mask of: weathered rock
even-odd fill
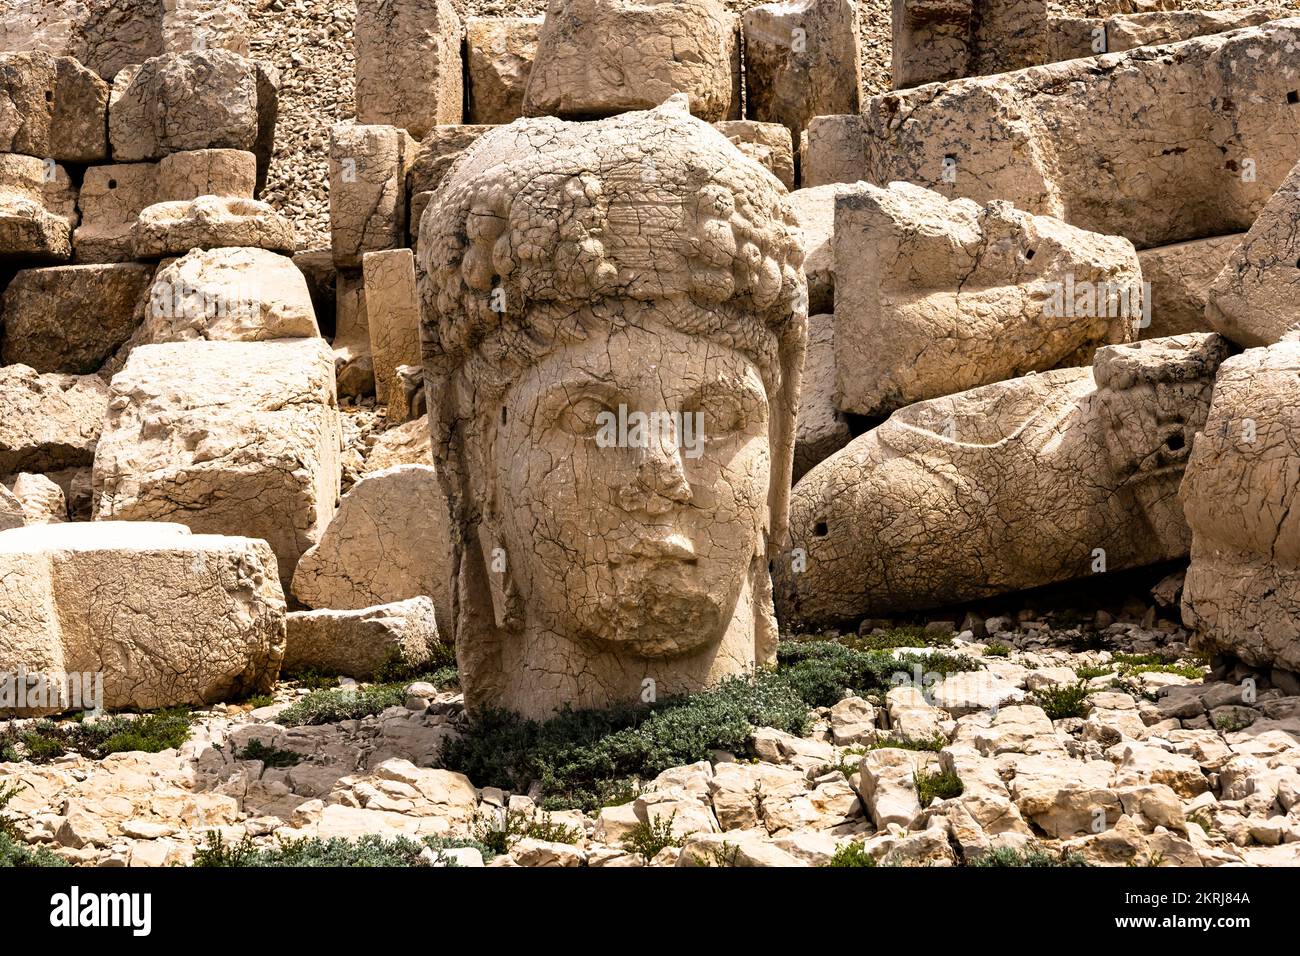
[[[439,642],[433,602],[426,596],[358,610],[316,610],[290,613],[287,617],[287,639],[283,668],[290,673],[312,670],[322,673],[346,675],[361,680],[371,680],[380,668],[390,664],[418,666],[428,661],[432,647]]]
[[[306,281],[291,258],[264,249],[235,247],[193,251],[160,267],[149,291],[143,322],[131,341],[130,346],[197,340],[244,341],[318,337],[319,331]]]
[[[70,57],[56,57],[44,52],[9,53],[0,51],[0,152],[18,153],[59,162],[92,163],[107,158],[106,116],[109,96],[108,84]]]
[[[257,64],[233,52],[217,48],[164,54],[118,72],[113,83],[108,122],[113,157],[120,162],[158,159],[171,152],[215,148],[255,151],[259,135],[259,85]]]
[[[463,88],[461,54],[462,25],[451,2],[441,0],[358,0],[355,25],[356,75],[356,117],[360,124],[384,124],[404,129],[418,139],[437,124],[459,123],[462,119]]]
[[[250,247],[289,253],[295,250],[297,241],[293,224],[266,203],[254,199],[202,196],[196,199],[155,203],[142,210],[132,232],[132,247],[137,258],[145,259],[184,255],[192,249],[213,249],[225,247]]]
[[[360,271],[339,269],[336,276],[336,324],[335,335],[331,343],[335,359],[337,388],[340,396],[360,397],[375,394],[375,377],[370,345],[363,280]]]
[[[187,200],[209,195],[253,199],[257,180],[257,156],[251,152],[233,149],[200,149],[170,153],[162,158],[157,165],[157,196],[163,200]]]
[[[1217,10],[1207,9],[1161,10],[1107,16],[1075,17],[1050,17],[1047,24],[1046,62],[1050,62],[1126,51],[1140,46],[1165,44],[1261,24],[1279,18],[1279,10],[1262,6]]]
[[[115,262],[127,261],[134,257],[132,234],[141,212],[159,200],[158,165],[154,163],[131,163],[97,166],[87,169],[79,196],[81,221],[72,237],[76,260],[80,263]]]
[[[805,253],[804,268],[808,283],[809,315],[834,312],[834,223],[836,197],[862,189],[858,184],[833,183],[817,187],[798,189],[790,194],[789,203],[803,234]]]
[[[742,14],[745,45],[746,112],[751,119],[786,125],[795,141],[813,116],[856,113],[859,108],[862,81],[857,7],[853,0],[798,0],[792,3],[771,3],[749,8]]]
[[[876,417],[913,402],[1057,367],[1090,363],[1096,347],[1134,340],[1142,313],[1141,274],[1136,252],[1126,239],[1088,233],[1049,217],[1033,216],[997,200],[984,208],[968,200],[949,201],[933,191],[896,182],[886,190],[868,185],[835,199],[834,257],[842,275],[835,287],[835,363],[840,410]]]
[[[750,120],[726,120],[714,124],[742,153],[766,168],[776,176],[788,190],[794,190],[796,174],[792,141],[788,130],[780,124]]]
[[[914,780],[919,768],[924,768],[929,754],[894,748],[885,748],[871,751],[862,759],[860,771],[862,799],[876,827],[882,829],[891,824],[907,827],[921,811]]]
[[[451,572],[447,505],[432,466],[412,463],[373,473],[359,481],[341,500],[339,510],[325,528],[318,543],[302,556],[292,582],[294,595],[309,608],[359,609],[424,595],[432,598],[440,618],[451,625]]]
[[[805,549],[802,572],[787,572],[788,561],[776,561],[776,595],[785,625],[842,622],[882,613],[953,603],[1087,575],[1170,560],[1187,552],[1190,535],[1176,496],[1192,437],[1204,424],[1214,372],[1227,353],[1227,344],[1217,336],[1202,333],[1099,349],[1095,367],[1041,373],[911,405],[827,459],[803,478],[791,497],[791,547]]]
[[[40,473],[89,464],[92,460],[109,400],[108,388],[101,378],[91,375],[40,374],[23,365],[0,366],[0,407],[6,411],[0,418],[0,476],[22,471]]]
[[[183,704],[204,704],[271,688],[284,652],[284,602],[270,549],[265,542],[239,537],[192,535],[181,525],[145,522],[42,524],[0,533],[0,616],[8,622],[0,638],[0,670],[76,675],[102,674],[103,705],[107,708],[156,708]],[[58,704],[34,709],[56,712],[67,708]]]
[[[895,89],[965,77],[1006,72],[1044,63],[1049,45],[1047,6],[1043,0],[893,0],[892,72]]]
[[[163,51],[178,52],[216,48],[233,51],[244,56],[249,56],[248,19],[241,5],[225,0],[162,0],[163,15],[160,29]]]
[[[536,52],[542,17],[470,17],[466,22],[466,42],[465,46],[468,114],[465,119],[472,124],[505,124],[523,115],[524,92]]]
[[[467,706],[501,706],[539,717],[566,703],[581,708],[640,698],[648,678],[660,696],[699,688],[772,657],[776,623],[768,608],[768,541],[781,540],[793,452],[795,402],[806,334],[799,239],[776,178],[746,159],[716,130],[687,114],[684,95],[657,109],[579,125],[552,119],[520,120],[482,136],[455,165],[423,216],[419,250],[425,368],[435,460],[452,506],[452,567],[458,569],[456,639]],[[715,423],[708,449],[608,434],[616,408],[672,416],[692,410],[700,388],[710,395],[701,414]]]
[[[831,708],[831,719],[832,735],[835,745],[842,746],[868,742],[874,738],[876,713],[874,707],[868,702],[856,696],[851,696],[843,699]]]
[[[737,21],[718,0],[550,0],[524,96],[524,115],[587,119],[658,106],[676,93],[686,93],[692,114],[709,121],[740,117]]]
[[[1141,248],[1246,230],[1300,155],[1300,128],[1292,124],[1290,95],[1300,84],[1300,68],[1291,52],[1300,40],[1300,20],[1290,19],[1161,47],[1145,47],[1096,59],[1077,60],[869,98],[860,116],[817,117],[810,123],[803,175],[804,185],[863,180],[879,185],[901,180],[984,203],[1001,198],[1028,212],[1054,216],[1087,231],[1124,236]],[[1257,104],[1249,111],[1219,109],[1224,102]],[[1188,109],[1164,111],[1152,105],[1187,101]]]
[[[65,496],[59,485],[44,475],[20,472],[12,481],[8,490],[22,510],[26,524],[61,522],[66,521],[68,516]]]
[[[429,419],[427,415],[388,430],[379,435],[364,463],[363,474],[367,475],[400,465],[416,464],[433,466]]]
[[[67,211],[51,201],[57,197],[47,193],[47,169],[58,174],[59,166],[49,167],[45,161],[35,157],[0,153],[0,257],[19,262],[65,261],[71,253],[70,237],[73,224],[66,216]]]
[[[123,371],[112,379],[112,400],[94,462],[95,514],[100,519],[144,520],[175,519],[197,532],[238,532],[268,540],[277,557],[281,581],[290,580],[300,555],[315,543],[333,513],[339,487],[340,430],[333,381],[333,360],[328,346],[320,339],[294,339],[263,342],[188,342],[134,348]]]
[[[413,253],[408,248],[365,253],[363,265],[366,312],[374,371],[376,400],[388,406],[388,422],[400,425],[412,416],[398,370],[399,366],[420,366],[422,361],[419,336],[420,314]]]
[[[1194,332],[1215,331],[1206,317],[1206,305],[1210,287],[1242,239],[1241,234],[1232,234],[1145,249],[1138,252],[1143,281],[1150,296],[1150,324],[1141,330],[1140,338],[1155,338]]]
[[[1293,331],[1300,331],[1300,225],[1300,167],[1294,167],[1228,258],[1209,290],[1205,315],[1214,330],[1245,348],[1271,345]]]
[[[332,245],[336,267],[361,267],[364,252],[394,248],[404,244],[406,232],[406,193],[407,170],[415,154],[416,144],[406,132],[396,127],[341,123],[330,128],[330,217]]]
[[[793,478],[797,482],[806,472],[849,443],[852,437],[846,418],[840,411],[836,385],[834,340],[835,330],[833,315],[815,315],[810,317],[807,349],[805,359],[797,424]]]
[[[1180,496],[1192,532],[1191,561],[1183,588],[1183,622],[1193,630],[1192,646],[1206,653],[1229,653],[1255,666],[1274,664],[1287,670],[1300,670],[1300,527],[1291,505],[1300,489],[1300,460],[1292,453],[1300,434],[1300,342],[1290,339],[1266,348],[1251,349],[1226,361],[1219,370],[1209,416],[1196,440]]]
[[[494,127],[487,125],[444,125],[432,128],[408,156],[405,190],[409,198],[408,237],[412,248],[416,247],[422,214],[433,194],[452,165],[472,143]]]
[[[153,275],[153,267],[137,264],[63,266],[19,271],[5,290],[0,315],[0,362],[7,365],[25,364],[38,372],[93,373],[128,338],[140,320],[139,310]]]

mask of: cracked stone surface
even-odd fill
[[[1205,316],[1212,328],[1239,345],[1249,348],[1274,344],[1300,329],[1300,229],[1300,164],[1296,165],[1261,211],[1245,235],[1234,249],[1208,291]]]
[[[156,259],[172,256],[181,256],[194,249],[217,249],[225,247],[252,247],[291,254],[297,245],[293,225],[269,205],[258,200],[235,197],[205,195],[194,199],[160,202],[144,207],[131,230],[131,243],[136,258]]]
[[[91,462],[109,401],[108,388],[102,379],[93,375],[78,376],[53,373],[41,374],[24,365],[0,365],[0,405],[6,412],[0,419],[0,476],[25,471],[36,473],[87,465]]]
[[[341,500],[338,510],[314,546],[300,558],[292,583],[292,592],[306,607],[352,610],[423,596],[432,598],[440,619],[451,629],[451,548],[446,499],[430,464],[402,464],[364,475]]]
[[[108,357],[130,336],[140,322],[140,309],[155,272],[152,266],[133,263],[61,266],[17,271],[0,301],[0,364],[29,366],[37,371],[85,374],[97,371]]]
[[[1300,156],[1300,128],[1296,115],[1300,68],[1293,51],[1300,40],[1300,19],[1285,20],[1187,41],[876,96],[865,102],[861,116],[818,117],[809,125],[804,185],[863,180],[878,185],[903,180],[981,203],[1000,198],[1032,213],[1054,216],[1082,229],[1129,238],[1138,249],[1246,230]]]
[[[466,122],[474,124],[504,124],[523,116],[524,91],[536,52],[543,17],[471,17],[466,21],[465,68],[468,86]]]
[[[458,123],[462,120],[463,85],[461,52],[462,24],[454,6],[447,0],[357,0],[355,27],[356,120],[362,124],[389,125],[404,129],[417,139],[437,124]]]
[[[550,0],[524,96],[524,115],[587,119],[657,106],[675,94],[686,93],[692,114],[709,121],[740,118],[738,21],[718,0]]]
[[[892,0],[892,73],[895,90],[972,76],[1002,73],[1046,63],[1050,44],[1048,6],[1044,0]]]
[[[333,515],[339,492],[341,439],[330,349],[322,339],[286,339],[263,342],[189,342],[141,346],[132,351],[124,369],[113,378],[110,404],[94,460],[95,519],[176,521],[198,533],[247,534],[269,542],[277,558],[280,581],[289,582],[299,557],[315,543]]]
[[[1151,285],[1151,323],[1140,331],[1140,338],[1155,338],[1192,332],[1216,331],[1206,317],[1206,308],[1210,287],[1242,239],[1243,235],[1238,233],[1140,250],[1138,254],[1143,281]]]
[[[411,418],[411,407],[399,368],[403,366],[419,366],[422,362],[419,332],[420,324],[419,300],[413,253],[406,248],[367,253],[363,260],[364,287],[367,320],[375,379],[376,401],[387,405],[389,423],[399,424]]]
[[[44,161],[36,157],[0,152],[0,254],[19,265],[67,260],[71,253],[71,232],[75,224],[75,203],[69,218],[62,187],[66,180],[66,172],[55,166],[56,179],[52,182],[47,179],[47,167]]]
[[[470,706],[504,706],[532,715],[545,715],[564,703],[591,707],[639,696],[648,677],[661,695],[698,687],[771,658],[775,629],[769,601],[768,552],[783,536],[806,320],[799,234],[778,180],[743,156],[716,130],[689,115],[684,95],[659,108],[583,125],[547,118],[501,126],[479,139],[457,163],[423,215],[418,245],[427,381],[435,465],[449,497],[455,585],[452,611],[462,678]],[[599,421],[620,408],[645,414],[699,413],[705,440],[693,453],[671,428],[652,440],[596,441]]]
[[[1165,44],[1265,23],[1281,17],[1278,7],[1259,6],[1221,10],[1199,9],[1161,10],[1101,17],[1051,17],[1048,22],[1047,51],[1048,61],[1094,56],[1098,53],[1117,53],[1145,45]]]
[[[1227,343],[1214,334],[1194,334],[1099,349],[1094,367],[1049,371],[907,406],[811,470],[793,491],[791,506],[791,548],[803,550],[800,563],[788,553],[775,563],[777,608],[785,626],[817,627],[880,613],[932,607],[1175,558],[1187,554],[1190,535],[1177,494],[1193,435],[1204,425],[1216,369],[1229,352]]]
[[[108,84],[72,57],[56,57],[44,52],[0,53],[0,150],[67,162],[88,163],[106,160],[108,145],[105,129],[109,91]]]
[[[208,703],[272,687],[284,652],[284,602],[271,551],[266,542],[245,538],[192,534],[180,524],[108,521],[34,525],[0,533],[0,666],[10,674],[23,665],[29,672],[102,673],[105,708],[149,708]]]
[[[801,384],[801,392],[796,431],[793,478],[796,483],[807,471],[850,442],[852,435],[844,415],[840,412],[835,373],[834,316],[826,314],[809,316],[808,342]]]
[[[364,252],[383,250],[403,245],[406,234],[407,173],[417,154],[417,144],[405,130],[391,126],[342,123],[331,128],[329,153],[330,181],[330,224],[334,262],[338,267],[360,268]]]
[[[1128,239],[1085,232],[1052,218],[1031,215],[998,200],[982,207],[968,200],[949,201],[934,191],[894,182],[887,190],[868,185],[835,198],[834,258],[842,277],[835,286],[835,363],[840,410],[877,417],[913,402],[1057,367],[1090,363],[1096,347],[1133,340],[1140,320],[1141,273],[1136,253]]]
[[[1192,536],[1192,558],[1183,593],[1183,618],[1196,632],[1193,645],[1211,652],[1232,654],[1254,665],[1274,664],[1289,670],[1300,670],[1300,631],[1296,609],[1300,601],[1300,546],[1293,506],[1300,483],[1300,417],[1297,413],[1297,382],[1300,378],[1300,342],[1290,338],[1266,348],[1253,348],[1225,362],[1219,372],[1208,419],[1195,442],[1181,494]]]
[[[422,665],[429,660],[432,647],[439,643],[434,604],[426,595],[357,610],[319,610],[292,612],[286,618],[286,649],[283,668],[288,674],[314,670],[319,673],[344,675],[363,680],[372,679],[380,668],[394,663],[410,667]]]

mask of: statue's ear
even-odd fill
[[[499,535],[485,521],[478,524],[478,535],[480,550],[484,566],[484,576],[488,583],[491,596],[496,627],[503,630],[510,630],[522,627],[523,621],[522,609],[523,603],[514,582],[511,571],[510,558]]]

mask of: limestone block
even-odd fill
[[[91,462],[109,400],[108,388],[101,378],[93,375],[77,376],[52,373],[41,374],[23,365],[0,366],[0,407],[6,411],[0,418],[0,474],[6,475],[20,471],[39,473],[85,465]]]
[[[901,180],[983,203],[1002,198],[1029,212],[1054,216],[1087,231],[1123,236],[1142,248],[1246,230],[1300,155],[1300,126],[1294,122],[1295,95],[1300,85],[1300,64],[1293,52],[1300,39],[1300,19],[1289,19],[1160,47],[1143,47],[1097,59],[1077,60],[872,97],[859,116],[816,117],[809,126],[804,185],[863,180],[879,185]],[[1221,109],[1227,103],[1252,103],[1250,110]],[[1186,108],[1165,111],[1153,104],[1186,103]]]
[[[748,120],[728,120],[714,124],[741,152],[773,173],[789,191],[795,188],[795,167],[792,142],[789,131],[781,124]]]
[[[1214,334],[1195,334],[1100,348],[1093,368],[1071,368],[1035,374],[906,407],[817,466],[793,489],[790,547],[804,549],[803,571],[791,574],[789,561],[777,561],[776,597],[784,626],[818,626],[887,613],[956,603],[1060,581],[1170,560],[1186,554],[1191,536],[1176,496],[1192,438],[1204,425],[1215,371],[1228,352],[1227,342]]]
[[[194,199],[154,203],[141,211],[130,235],[135,258],[146,259],[183,255],[194,249],[215,249],[225,247],[249,247],[288,253],[295,251],[297,240],[293,224],[268,204],[254,199],[205,195]]]
[[[170,152],[216,148],[254,151],[259,135],[259,95],[258,68],[254,62],[228,50],[210,49],[165,54],[151,58],[138,67],[125,68],[115,77],[109,107],[109,134],[114,158],[120,161],[156,160]]]
[[[833,240],[836,196],[860,190],[858,185],[833,183],[817,187],[798,189],[790,194],[789,204],[803,234],[805,252],[804,269],[808,284],[809,315],[832,312],[834,307],[834,247]]]
[[[337,307],[335,335],[331,343],[335,360],[338,393],[342,396],[361,397],[374,394],[376,385],[369,333],[363,278],[361,270],[339,270],[336,275],[336,297]]]
[[[125,367],[112,381],[112,398],[94,464],[95,515],[99,519],[142,520],[175,519],[197,532],[238,532],[268,541],[277,556],[281,580],[290,581],[299,556],[316,542],[333,513],[339,490],[341,437],[333,381],[333,361],[328,347],[321,339],[292,339],[263,342],[190,342],[142,346],[132,351]]]
[[[330,217],[332,245],[336,267],[360,268],[364,252],[400,247],[404,244],[406,233],[406,193],[407,171],[416,152],[416,142],[400,128],[341,122],[331,127],[330,155]]]
[[[432,649],[439,641],[433,602],[427,597],[416,598],[358,610],[317,610],[290,613],[287,617],[287,640],[283,669],[289,673],[311,670],[321,673],[346,675],[360,680],[371,680],[382,666],[395,663],[416,667],[429,660]]]
[[[157,166],[158,184],[158,198],[162,200],[188,200],[207,195],[253,199],[257,176],[257,157],[250,151],[227,149],[201,149],[171,153],[163,157]]]
[[[742,16],[745,44],[746,114],[752,119],[786,125],[795,141],[813,116],[854,113],[859,110],[862,83],[858,15],[855,0],[797,0],[793,2],[764,4],[747,9]]]
[[[1300,327],[1300,229],[1300,167],[1298,163],[1268,202],[1230,256],[1208,291],[1205,317],[1214,329],[1236,343],[1247,348],[1273,344]]]
[[[866,185],[835,200],[834,256],[841,276],[835,287],[835,362],[840,409],[877,417],[909,403],[1057,367],[1090,363],[1096,347],[1135,339],[1142,317],[1141,274],[1136,252],[1127,239],[1088,233],[1049,217],[1033,216],[998,200],[982,207],[968,200],[949,201],[936,192],[896,182],[887,189]]]
[[[132,231],[142,211],[158,200],[158,165],[153,162],[95,166],[86,170],[79,198],[81,221],[73,235],[76,261],[80,263],[113,262],[127,261],[133,258]]]
[[[443,125],[432,128],[414,149],[413,158],[409,164],[406,177],[406,194],[411,200],[407,227],[409,244],[412,248],[416,247],[421,217],[432,195],[452,165],[473,142],[494,127],[488,125]]]
[[[1293,452],[1300,435],[1300,341],[1288,339],[1266,348],[1253,348],[1224,362],[1220,369],[1207,422],[1195,442],[1180,496],[1192,532],[1191,563],[1184,583],[1182,610],[1184,623],[1193,630],[1192,645],[1201,652],[1230,654],[1254,666],[1273,665],[1292,672],[1300,670],[1300,530],[1292,504],[1300,486],[1300,458]]]
[[[67,520],[68,514],[66,499],[61,487],[45,475],[20,472],[9,483],[8,492],[22,510],[25,524],[38,524],[63,522]]]
[[[0,617],[8,623],[0,636],[0,671],[76,675],[102,674],[103,705],[108,709],[157,708],[184,704],[202,705],[271,689],[284,652],[284,602],[271,552],[266,543],[248,538],[192,534],[181,525],[147,522],[79,522],[36,525],[0,533]],[[56,712],[66,707],[38,708]]]
[[[1207,300],[1211,285],[1243,238],[1240,233],[1145,249],[1138,252],[1143,278],[1151,297],[1151,324],[1141,330],[1140,338],[1155,338],[1192,332],[1215,331],[1206,317]]]
[[[388,405],[388,421],[397,425],[411,418],[402,382],[397,371],[399,366],[420,366],[422,361],[419,335],[420,315],[413,254],[408,248],[365,253],[363,262],[364,290],[377,402]]]
[[[1279,10],[1265,6],[1220,10],[1199,9],[1179,10],[1163,10],[1103,17],[1050,17],[1048,21],[1047,46],[1047,62],[1094,56],[1098,54],[1123,52],[1140,46],[1165,44],[1261,24],[1279,18]]]
[[[972,18],[974,11],[974,0],[892,0],[891,14],[892,36],[891,47],[893,88],[903,89],[929,83],[955,79],[970,72]]]
[[[524,115],[586,119],[657,106],[676,93],[686,93],[692,114],[709,121],[740,117],[737,21],[718,0],[550,0],[524,98]]]
[[[163,52],[181,53],[192,50],[223,49],[249,57],[248,18],[240,4],[224,0],[161,0],[162,14],[160,29]]]
[[[89,163],[105,159],[108,153],[105,126],[109,89],[102,79],[70,57],[56,57],[44,52],[0,53],[0,152],[11,152],[64,162]]]
[[[432,465],[412,464],[394,467],[365,476],[343,497],[338,510],[316,545],[301,558],[293,581],[292,592],[306,607],[354,610],[426,595],[433,600],[439,619],[451,624],[451,574],[448,506]]]
[[[523,115],[524,92],[535,55],[543,17],[470,17],[466,22],[466,66],[468,113],[465,120],[474,124],[507,124]]]
[[[197,340],[246,341],[319,337],[319,331],[306,280],[291,258],[259,248],[221,248],[206,251],[197,249],[160,267],[151,285],[145,306],[143,322],[130,342],[131,346]]]
[[[0,311],[0,363],[26,365],[40,372],[85,374],[97,371],[107,358],[129,337],[140,320],[139,310],[155,270],[150,266],[130,263],[62,266],[18,271],[5,290]]]
[[[834,316],[823,314],[810,316],[808,342],[805,359],[797,424],[793,477],[795,481],[820,462],[849,443],[852,437],[847,421],[839,409],[836,386],[834,338],[835,331]]]
[[[358,0],[354,31],[356,50],[356,117],[360,124],[390,125],[406,130],[418,140],[434,125],[461,122],[463,93],[461,50],[462,29],[460,19],[449,0]]]
[[[66,215],[67,209],[59,206],[58,185],[60,167],[32,156],[0,153],[0,257],[23,263],[66,260],[71,254],[71,237],[72,225]]]
[[[408,464],[433,465],[429,420],[427,415],[387,430],[378,436],[363,465],[362,474],[367,475],[399,465]]]

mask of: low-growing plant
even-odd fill
[[[959,777],[952,769],[935,773],[924,769],[917,769],[914,773],[913,781],[921,807],[926,808],[936,799],[951,799],[961,795],[964,788]]]
[[[1001,847],[990,850],[977,858],[968,865],[974,867],[1086,867],[1090,865],[1077,853],[1061,853],[1054,855],[1033,844],[1022,849]]]
[[[0,786],[0,869],[12,868],[62,867],[67,865],[66,861],[44,847],[32,847],[22,842],[12,821],[5,812],[7,806],[22,789],[18,783]]]
[[[850,842],[840,845],[827,863],[822,864],[826,867],[877,867],[877,860],[866,851],[864,843]]]
[[[911,738],[903,736],[881,738],[868,745],[868,750],[891,749],[899,749],[922,752],[940,752],[948,743],[947,738],[941,733],[937,731],[932,736],[923,738]]]
[[[123,714],[86,720],[83,714],[69,721],[40,720],[17,729],[11,726],[0,733],[0,761],[25,761],[33,763],[46,763],[71,752],[93,759],[100,759],[112,753],[135,751],[154,753],[179,747],[190,737],[191,717],[188,707],[161,710],[137,715]]]
[[[506,854],[519,839],[530,838],[548,842],[576,844],[583,838],[583,832],[575,827],[554,822],[551,813],[545,811],[540,817],[521,811],[504,809],[498,814],[480,811],[476,814],[474,824],[475,839],[496,854]]]
[[[686,835],[676,836],[673,832],[673,824],[676,815],[675,810],[670,816],[653,816],[648,820],[638,822],[623,839],[622,844],[625,849],[638,854],[648,863],[665,847],[682,847],[686,841]]]
[[[1087,700],[1090,690],[1082,680],[1074,684],[1054,684],[1034,690],[1031,695],[1033,702],[1040,706],[1051,720],[1056,720],[1085,716],[1090,708]]]
[[[237,760],[260,760],[268,768],[282,768],[297,765],[302,759],[302,755],[294,751],[282,749],[267,745],[258,739],[254,738],[241,750],[234,753]]]
[[[373,716],[390,707],[404,705],[406,698],[403,684],[381,684],[362,687],[347,687],[315,690],[286,707],[277,717],[277,722],[284,726],[319,725]]]
[[[218,832],[209,830],[205,845],[196,851],[192,865],[196,867],[257,867],[410,867],[427,865],[420,855],[427,848],[437,851],[460,847],[471,847],[478,850],[486,860],[495,855],[489,847],[473,839],[427,837],[419,841],[400,836],[389,838],[374,834],[365,835],[354,841],[336,837],[328,839],[311,837],[294,840],[280,840],[275,847],[259,848],[251,836],[247,835],[237,843],[228,846]],[[454,861],[444,859],[445,865],[454,866]]]
[[[1012,649],[1007,645],[996,640],[985,645],[983,655],[987,657],[1006,657],[1010,655]]]
[[[731,868],[736,866],[739,859],[740,847],[725,840],[719,844],[707,844],[692,851],[695,864],[701,867]]]
[[[952,635],[946,632],[930,631],[916,625],[904,625],[885,630],[880,633],[852,636],[839,639],[847,646],[862,651],[893,649],[907,647],[950,647],[953,642]]]
[[[1088,681],[1100,677],[1115,673],[1117,669],[1113,666],[1101,665],[1083,665],[1075,668],[1075,675],[1082,681]]]

